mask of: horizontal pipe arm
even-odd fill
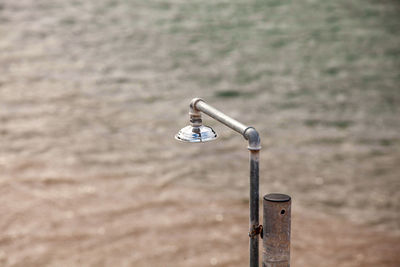
[[[206,114],[232,129],[241,134],[244,135],[244,133],[247,128],[247,126],[226,115],[225,114],[209,105],[202,100],[201,99],[197,101],[196,100],[194,107],[196,109]]]
[[[253,127],[249,127],[228,116],[204,102],[201,98],[194,98],[191,102],[190,107],[191,113],[194,114],[199,113],[199,111],[204,113],[239,133],[249,142],[249,147],[248,145],[249,150],[257,151],[261,149],[260,142],[260,138],[258,132]]]

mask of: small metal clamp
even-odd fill
[[[255,237],[259,234],[262,239],[263,237],[263,227],[262,225],[258,225],[258,226],[253,225],[253,228],[248,234],[250,238],[254,238]]]

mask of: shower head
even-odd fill
[[[189,113],[190,117],[190,125],[183,128],[175,135],[175,139],[181,141],[195,143],[205,142],[215,140],[217,136],[216,132],[210,127],[202,124],[202,119],[200,111],[195,108],[195,103],[202,99],[196,98],[191,101]]]
[[[196,143],[211,141],[216,139],[217,135],[215,131],[210,127],[202,125],[198,126],[194,126],[190,125],[183,128],[175,135],[175,139],[180,141]]]

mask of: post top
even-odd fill
[[[264,200],[274,202],[287,202],[291,200],[291,197],[287,195],[278,193],[272,193],[264,196]]]

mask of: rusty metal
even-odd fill
[[[249,237],[252,237],[250,238],[257,236],[255,235],[260,235],[260,236],[262,239],[263,227],[264,226],[260,225],[257,227],[254,226],[252,230],[249,233]]]
[[[264,196],[263,201],[263,252],[262,267],[290,267],[290,239],[291,217],[291,200],[290,196],[282,194],[269,194]]]
[[[209,140],[204,140],[198,136],[192,136],[188,131],[193,132],[193,129],[197,127],[202,127],[201,111],[242,135],[248,142],[248,148],[250,152],[250,200],[249,207],[250,211],[249,218],[249,227],[250,267],[259,267],[259,236],[261,232],[262,226],[259,225],[259,152],[261,148],[260,143],[260,138],[258,132],[253,127],[249,127],[237,121],[218,110],[205,103],[201,98],[195,98],[190,102],[189,111],[191,125],[184,128],[175,137],[177,140],[191,142],[201,142]],[[214,140],[216,137],[214,130],[215,137],[211,135],[210,140]]]

